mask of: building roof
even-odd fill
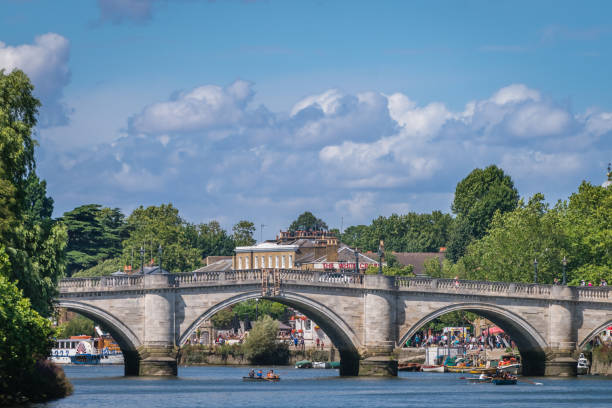
[[[236,247],[234,251],[237,253],[254,252],[268,252],[273,251],[277,252],[284,251],[290,251],[292,252],[298,249],[298,245],[281,245],[274,242],[267,242],[260,243],[256,245],[250,246],[244,246]]]
[[[218,261],[228,259],[230,260],[234,257],[230,256],[207,256],[204,261],[205,265],[209,265]]]
[[[416,275],[424,275],[424,262],[429,259],[436,258],[441,262],[445,257],[445,253],[441,252],[392,252],[398,262],[399,263],[404,266],[413,265],[414,267],[413,273]]]
[[[228,271],[233,269],[233,262],[232,257],[219,257],[223,258],[209,264],[194,271],[195,272],[211,272],[224,271]]]

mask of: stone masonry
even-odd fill
[[[499,325],[516,341],[522,356],[524,374],[573,376],[576,372],[576,352],[608,325],[612,324],[612,295],[607,287],[574,287],[495,282],[459,281],[447,279],[415,278],[326,273],[297,270],[260,269],[217,272],[117,276],[65,279],[60,284],[60,292],[56,304],[105,324],[125,354],[125,375],[177,375],[177,353],[198,326],[224,308],[249,299],[264,298],[280,302],[301,311],[318,324],[328,335],[341,354],[341,375],[397,375],[397,362],[393,357],[393,349],[400,346],[426,323],[446,313],[457,310],[473,311]]]

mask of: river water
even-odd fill
[[[459,378],[471,375],[447,373],[423,373],[401,372],[398,378],[385,379],[371,378],[340,378],[337,370],[307,369],[300,370],[289,367],[278,367],[274,370],[280,375],[282,380],[277,383],[256,383],[242,382],[241,377],[248,372],[249,367],[179,367],[179,378],[170,379],[123,377],[123,366],[66,366],[65,371],[74,386],[74,394],[64,399],[37,405],[38,407],[95,408],[142,407],[153,408],[190,407],[239,407],[244,408],[267,407],[309,407],[438,407],[442,408],[477,407],[516,407],[541,408],[577,407],[612,408],[612,380],[604,377],[582,377],[569,379],[553,378],[529,378],[530,381],[543,383],[539,385],[524,383],[511,386],[498,386],[490,384],[469,384]]]

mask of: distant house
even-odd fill
[[[392,252],[398,262],[399,263],[404,266],[411,265],[414,267],[413,272],[416,276],[425,276],[425,261],[432,259],[437,259],[441,266],[443,260],[445,257],[445,252]]]

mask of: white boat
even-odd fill
[[[503,372],[514,375],[517,375],[521,373],[522,365],[519,363],[515,363],[513,364],[509,364],[501,366],[498,366],[497,370],[501,372]]]
[[[585,357],[583,353],[581,353],[578,360],[577,365],[577,374],[579,375],[583,375],[588,374],[589,368],[589,362]]]
[[[68,339],[57,339],[49,357],[52,362],[59,364],[124,364],[123,354],[117,345],[108,335],[100,333],[100,337],[94,338],[87,336],[73,336]]]
[[[443,365],[422,365],[421,367],[421,371],[426,372],[435,372],[444,373],[445,371],[445,366]]]

